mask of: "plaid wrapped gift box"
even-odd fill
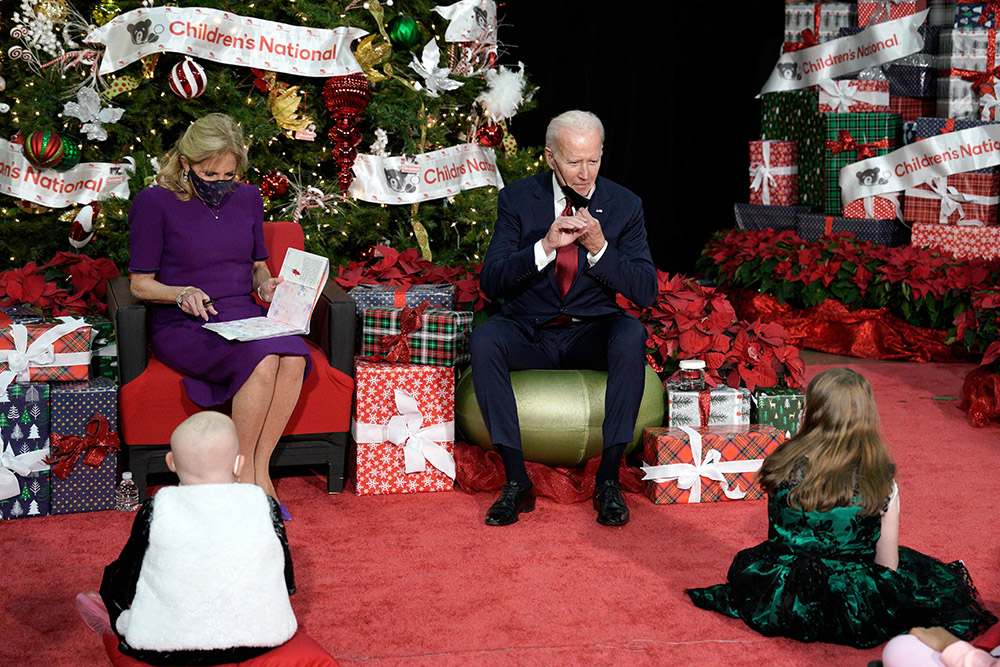
[[[914,123],[920,117],[932,116],[935,111],[936,103],[934,99],[915,97],[903,97],[890,94],[890,112],[900,115],[904,123]]]
[[[737,202],[734,206],[734,214],[736,227],[740,229],[759,230],[763,229],[784,230],[797,230],[797,214],[810,211],[809,207],[803,206],[774,206]]]
[[[16,374],[16,380],[21,382],[34,381],[40,382],[86,380],[89,376],[91,357],[91,327],[82,319],[70,317],[61,317],[56,320],[37,324],[12,324],[0,328],[0,372],[10,370]]]
[[[854,2],[828,2],[821,4],[812,2],[785,4],[785,42],[803,42],[802,32],[807,29],[813,32],[817,41],[822,43],[839,37],[840,28],[856,25],[857,8]]]
[[[667,389],[668,403],[667,425],[672,427],[695,426],[750,425],[750,393],[745,387],[733,388],[726,386],[700,391],[678,390],[668,385]]]
[[[774,140],[758,140],[749,142],[750,164],[749,174],[750,180],[750,202],[754,204],[777,205],[792,205],[798,202],[798,176],[796,143],[792,141]]]
[[[839,215],[843,210],[839,181],[840,170],[850,164],[867,158],[885,155],[893,151],[899,144],[902,131],[902,120],[899,115],[888,113],[832,113],[821,115],[825,122],[825,191],[823,211],[831,215]]]
[[[818,82],[818,111],[823,114],[838,113],[890,112],[890,82],[886,79],[871,80],[867,79],[850,79],[836,80],[829,79]]]
[[[1000,226],[986,227],[913,223],[911,245],[918,247],[931,247],[951,252],[958,258],[980,258],[989,260],[1000,257]]]
[[[885,0],[858,0],[857,17],[859,26],[868,27],[880,23],[913,15],[927,8],[927,0],[893,0],[889,3]]]
[[[362,348],[361,355],[365,357],[386,357],[393,361],[442,366],[454,366],[469,360],[469,339],[473,314],[469,312],[426,308],[419,316],[419,327],[402,335],[407,312],[415,310],[396,307],[380,307],[366,310],[363,319]],[[399,350],[399,356],[389,356]]]
[[[790,437],[798,431],[804,408],[805,396],[802,390],[796,389],[781,389],[770,388],[756,390],[753,395],[753,410],[752,423],[771,426],[783,433],[786,437]]]
[[[0,390],[0,486],[0,520],[49,515],[50,503],[49,480],[49,464],[43,461],[49,454],[49,385],[44,383],[12,383]]]
[[[806,206],[820,208],[823,204],[823,170],[825,150],[823,117],[818,112],[818,96],[812,89],[769,93],[762,95],[761,130],[760,135],[762,139],[795,141],[797,146],[799,203]]]
[[[446,310],[453,310],[455,298],[455,285],[446,283],[438,284],[401,285],[360,284],[351,289],[348,293],[355,301],[358,316],[363,317],[365,309],[380,307],[416,307],[425,301],[431,306]]]
[[[761,499],[766,494],[755,479],[764,458],[785,440],[785,436],[775,428],[766,425],[689,428],[646,428],[643,433],[644,452],[643,479],[644,494],[656,504],[689,503]]]
[[[997,205],[1000,200],[1000,172],[987,173],[969,172],[933,178],[928,182],[906,190],[904,221],[943,224],[980,224],[986,226],[997,226]]]
[[[113,509],[116,478],[118,441],[117,434],[117,387],[114,381],[102,376],[85,382],[58,383],[52,385],[50,394],[52,446],[51,455],[54,461],[51,473],[51,514],[59,514]],[[59,476],[68,468],[68,474],[64,477]]]
[[[811,242],[818,241],[821,237],[842,232],[850,232],[859,239],[890,247],[907,245],[909,241],[909,231],[899,220],[880,220],[831,216],[820,214],[805,213],[798,216],[798,235],[804,240]]]
[[[351,432],[356,443],[356,456],[352,462],[356,494],[361,495],[446,491],[452,490],[455,473],[453,453],[454,449],[454,411],[455,377],[453,369],[437,366],[379,363],[357,359],[355,363],[356,402]]]

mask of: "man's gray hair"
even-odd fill
[[[549,122],[545,137],[545,146],[554,153],[560,136],[565,131],[580,134],[596,130],[599,134],[602,146],[605,138],[604,127],[600,119],[592,112],[580,110],[569,110],[555,117]]]

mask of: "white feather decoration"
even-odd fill
[[[515,114],[517,109],[524,100],[524,89],[526,83],[523,70],[523,63],[519,62],[517,70],[501,66],[496,70],[487,70],[486,75],[488,89],[479,95],[476,101],[480,103],[487,115],[497,122],[510,118]]]

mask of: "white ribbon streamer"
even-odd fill
[[[905,192],[905,196],[910,197],[929,199],[940,199],[941,203],[938,221],[942,224],[948,224],[949,217],[957,211],[959,215],[958,224],[969,226],[985,226],[983,222],[973,219],[966,219],[964,210],[961,205],[962,202],[972,203],[990,206],[1000,203],[1000,197],[979,195],[960,192],[956,187],[947,185],[947,177],[942,176],[933,178],[925,184],[931,189],[911,188]]]
[[[386,424],[364,423],[352,421],[352,434],[356,443],[379,444],[388,441],[404,449],[405,473],[422,472],[426,470],[425,462],[429,463],[453,480],[456,474],[454,457],[439,442],[454,441],[454,421],[450,421],[423,427],[424,418],[414,397],[406,390],[394,389],[394,395],[398,414],[390,418]]]
[[[688,434],[693,464],[681,463],[652,466],[644,464],[641,468],[645,474],[642,479],[660,483],[676,480],[678,488],[689,490],[689,503],[697,503],[701,501],[701,478],[718,481],[726,497],[730,499],[742,499],[747,493],[738,487],[731,490],[722,473],[738,473],[755,472],[760,469],[764,459],[757,459],[742,461],[721,461],[721,453],[714,449],[709,450],[702,460],[702,438],[700,432],[683,425],[679,429]]]
[[[38,472],[43,472],[50,469],[50,465],[44,462],[50,451],[48,446],[38,450],[17,455],[16,456],[8,443],[0,455],[0,500],[4,500],[18,495],[21,491],[16,475],[26,477]]]
[[[762,163],[754,163],[750,166],[751,190],[755,192],[762,189],[761,200],[763,204],[767,205],[771,204],[770,195],[770,187],[777,185],[775,176],[792,175],[799,173],[797,165],[793,165],[781,167],[770,167],[770,142],[762,140]]]
[[[10,325],[10,333],[14,346],[14,350],[0,350],[0,363],[7,362],[8,370],[0,373],[0,392],[14,381],[29,382],[30,368],[44,368],[58,366],[69,366],[90,364],[92,352],[55,353],[54,344],[59,338],[80,328],[89,325],[82,319],[65,316],[59,318],[63,323],[51,327],[29,344],[26,326],[18,323]]]
[[[820,81],[848,75],[870,67],[876,66],[922,51],[924,40],[918,29],[924,22],[930,10],[925,10],[914,15],[880,23],[870,26],[854,35],[837,38],[814,46],[782,54],[760,93],[802,89],[817,85]]]

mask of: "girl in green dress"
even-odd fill
[[[819,373],[808,385],[802,429],[765,459],[758,478],[768,494],[769,537],[766,542],[738,553],[729,569],[727,584],[686,590],[697,606],[737,618],[764,635],[851,645],[860,648],[873,647],[916,626],[941,626],[968,640],[998,621],[985,607],[962,562],[945,563],[898,544],[899,495],[894,480],[895,467],[879,433],[879,420],[871,387],[862,375],[841,367]]]

